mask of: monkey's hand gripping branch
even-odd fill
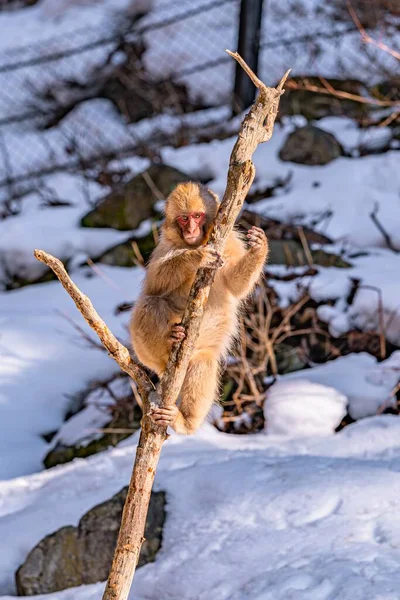
[[[143,369],[132,360],[127,349],[116,339],[96,312],[90,301],[71,280],[59,260],[40,250],[35,250],[36,258],[50,267],[59,279],[88,323],[96,332],[109,353],[124,371],[136,382],[143,401],[145,415],[142,421],[142,429],[137,449],[134,467],[124,508],[118,541],[103,600],[127,600],[143,540],[144,530],[153,481],[163,442],[166,438],[166,428],[155,425],[148,416],[152,400],[167,408],[176,402],[198,334],[209,292],[216,269],[200,268],[192,287],[182,322],[187,336],[173,348],[164,374],[156,392]],[[251,159],[257,145],[270,139],[278,109],[279,101],[286,80],[290,71],[286,73],[276,88],[270,88],[261,82],[238,54],[227,51],[242,67],[259,90],[259,95],[243,121],[230,158],[226,190],[208,243],[221,255],[225,241],[235,222],[255,175],[255,169]]]

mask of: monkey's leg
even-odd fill
[[[197,351],[191,359],[180,394],[181,400],[179,408],[176,406],[165,409],[159,408],[153,410],[152,417],[157,424],[170,425],[177,433],[184,434],[192,434],[198,429],[205,419],[217,395],[219,363],[214,354],[209,351]]]
[[[180,319],[179,315],[176,315],[169,302],[163,298],[148,296],[143,296],[138,302],[134,309],[130,325],[132,345],[135,352],[140,361],[159,375],[163,372],[168,360],[171,348],[171,344],[182,339],[182,333],[178,325],[175,331],[174,323],[177,323]]]

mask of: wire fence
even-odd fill
[[[196,82],[192,82],[189,99],[194,103],[201,96],[205,86],[216,89],[211,103],[219,103],[225,100],[228,86],[214,79],[213,69],[221,64],[230,65],[225,55],[221,58],[221,32],[226,45],[236,46],[236,28],[239,0],[214,0],[210,2],[201,2],[193,8],[187,8],[193,3],[185,1],[151,13],[132,25],[128,23],[114,26],[114,30],[105,35],[99,35],[99,28],[83,28],[66,35],[54,37],[41,42],[2,53],[0,60],[0,101],[1,111],[0,126],[27,121],[57,112],[57,108],[49,103],[49,90],[52,86],[62,88],[62,82],[89,87],[94,77],[98,77],[103,67],[124,59],[122,55],[130,51],[134,58],[141,61],[142,75],[148,77],[150,81],[159,81],[174,79],[177,83],[194,74],[199,74]],[[232,79],[231,69],[227,68],[223,79]]]
[[[0,187],[7,187],[10,195],[11,187],[23,180],[61,169],[76,168],[85,161],[116,155],[119,148],[126,154],[143,144],[152,133],[152,128],[140,122],[164,114],[175,118],[194,111],[222,105],[228,101],[232,86],[234,67],[223,51],[222,42],[229,47],[236,47],[239,0],[192,1],[159,3],[155,9],[138,19],[117,19],[101,27],[86,27],[19,48],[2,51],[0,58]],[[13,187],[13,195],[20,193]]]
[[[240,0],[186,0],[165,2],[158,0],[147,14],[129,18],[117,18],[100,26],[84,27],[22,47],[2,50],[0,57],[0,197],[20,194],[20,183],[58,170],[77,169],[93,161],[126,155],[149,143],[165,143],[171,133],[181,126],[208,124],[219,115],[214,109],[230,104],[234,87],[235,65],[223,50],[237,48]],[[346,35],[359,35],[353,24],[339,22],[334,28],[327,13],[313,22],[290,7],[297,0],[286,0],[286,10],[280,13],[278,3],[273,11],[265,0],[261,28],[259,74],[267,83],[274,83],[289,66],[305,71],[312,69],[312,61],[328,41],[339,44]]]

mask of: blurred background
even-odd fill
[[[177,183],[193,179],[223,195],[229,158],[242,118],[256,96],[253,85],[224,49],[237,50],[266,85],[275,86],[287,69],[291,69],[272,140],[258,148],[254,158],[257,174],[238,223],[243,232],[254,224],[264,229],[271,243],[264,279],[242,314],[240,335],[223,369],[220,400],[202,431],[192,438],[171,437],[157,477],[141,564],[134,586],[135,598],[263,600],[286,598],[354,598],[340,587],[342,561],[354,563],[355,585],[362,598],[399,598],[386,549],[400,545],[400,533],[391,533],[367,503],[371,496],[391,515],[399,502],[390,462],[381,497],[371,482],[371,466],[353,467],[354,454],[399,457],[397,417],[400,411],[400,6],[397,0],[41,0],[0,0],[0,540],[0,599],[23,595],[69,600],[99,599],[110,563],[136,444],[141,412],[126,375],[121,374],[50,271],[32,256],[36,247],[58,256],[121,342],[129,344],[127,325],[162,219],[163,201]],[[274,579],[274,542],[290,554],[293,564],[309,551],[305,566],[293,567],[293,575],[308,573],[300,591],[288,595],[288,571]],[[237,521],[237,536],[258,551],[257,557],[249,553],[238,575],[237,540],[225,528],[225,519]],[[379,544],[382,584],[375,587],[369,544]],[[330,479],[328,461],[341,453],[346,462],[343,477]],[[333,554],[329,542],[339,532],[332,565],[320,565],[312,550]],[[283,498],[284,512],[254,512],[247,504],[273,507],[275,494]],[[277,464],[267,485],[259,474],[265,456]],[[212,547],[212,526],[226,540],[227,554]],[[357,561],[347,547],[349,531],[360,544]],[[322,568],[329,583],[321,593],[313,573]],[[368,536],[355,516],[364,511],[372,521]],[[292,470],[288,485],[278,464],[282,456]],[[332,533],[324,534],[318,515],[331,518]],[[351,501],[353,481],[364,491],[362,500]],[[249,512],[262,535],[252,538]],[[225,588],[214,572],[222,560]],[[292,548],[279,529],[287,529],[297,549]],[[313,533],[298,529],[298,523],[313,523]],[[306,493],[319,488],[317,507]],[[199,568],[194,549],[205,544]],[[355,564],[365,560],[371,570],[369,575]],[[345,517],[334,511],[344,502],[348,508]],[[219,473],[219,463],[229,459],[231,467]],[[316,455],[303,465],[303,454]],[[385,585],[392,595],[380,596]]]
[[[292,69],[293,85],[283,101],[281,115],[299,114],[311,119],[341,114],[357,118],[364,126],[372,109],[382,108],[378,101],[396,100],[398,67],[396,40],[398,9],[392,0],[353,3],[355,22],[343,0],[326,3],[291,1],[280,3],[257,0],[241,4],[238,0],[163,2],[47,2],[2,1],[1,6],[3,26],[0,69],[1,141],[0,187],[12,186],[13,198],[32,187],[32,179],[90,164],[94,169],[114,158],[154,152],[168,141],[160,130],[154,136],[133,124],[161,115],[175,117],[203,111],[201,122],[193,116],[188,122],[203,127],[229,119],[229,112],[215,113],[210,109],[224,107],[239,112],[250,104],[254,96],[252,85],[223,50],[238,48],[262,79],[272,85],[288,67]],[[363,41],[359,27],[375,27],[378,43],[392,44],[392,54]],[[366,104],[328,94],[330,87],[355,95],[368,94],[378,103]],[[174,146],[190,141],[192,133],[181,131],[181,140],[174,140]],[[321,94],[305,93],[311,88],[321,88]],[[328,79],[328,85],[320,81],[321,76]]]

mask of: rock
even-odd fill
[[[235,388],[233,379],[227,376],[225,376],[223,382],[222,394],[221,403],[223,405],[229,401]]]
[[[351,118],[357,119],[361,119],[367,115],[370,107],[368,105],[357,102],[353,100],[338,98],[333,95],[304,90],[291,89],[287,86],[285,92],[280,101],[279,112],[280,116],[287,115],[303,115],[308,121],[317,120],[329,116],[340,116],[345,115]],[[363,95],[365,87],[361,81],[349,79],[344,80],[331,78],[326,80],[333,89],[338,90],[357,95]],[[293,77],[289,80],[304,86],[305,80],[309,85],[318,86],[320,89],[324,87],[319,77],[307,76]]]
[[[312,260],[313,258],[313,264],[322,266],[326,267],[345,268],[350,268],[352,267],[351,263],[350,263],[337,254],[328,253],[322,249],[316,250],[311,250]]]
[[[288,136],[284,144],[279,153],[279,158],[283,161],[289,161],[300,164],[309,165],[324,165],[339,157],[343,152],[341,145],[332,134],[312,125],[307,125],[296,130]]]
[[[33,275],[32,277],[28,276],[24,277],[17,273],[10,275],[7,279],[4,284],[4,289],[7,291],[18,289],[25,287],[29,285],[34,285],[42,283],[45,283],[56,280],[57,278],[51,269],[47,268],[42,270],[43,274],[37,277]],[[61,261],[65,264],[67,261],[63,260]]]
[[[374,86],[370,88],[370,93],[376,98],[380,99],[384,98],[396,102],[400,101],[400,77],[394,77],[379,83]],[[392,125],[396,124],[396,119],[393,119]]]
[[[186,83],[178,82],[174,76],[164,77],[159,82],[148,72],[145,62],[146,46],[141,39],[128,41],[123,34],[119,41],[118,60],[115,64],[107,59],[103,65],[97,64],[93,69],[87,68],[84,82],[79,78],[60,76],[58,83],[50,86],[45,86],[40,95],[41,100],[49,107],[49,117],[45,119],[42,127],[46,129],[57,126],[65,117],[87,100],[106,99],[111,102],[126,123],[134,123],[144,119],[148,119],[162,113],[175,114],[205,108],[199,99],[190,98]],[[129,23],[133,27],[133,22],[145,15],[144,4],[150,6],[150,2],[135,2],[135,16],[130,10]]]
[[[110,100],[125,119],[127,123],[134,123],[144,119],[148,119],[156,115],[161,113],[165,110],[168,93],[175,98],[175,105],[171,102],[170,110],[176,110],[178,105],[187,109],[193,109],[189,99],[187,88],[184,84],[180,84],[171,79],[165,82],[146,81],[142,73],[138,75],[133,72],[123,74],[124,68],[116,68],[116,73],[111,76],[104,84],[98,92],[98,96]]]
[[[155,215],[154,205],[158,199],[154,194],[145,180],[142,174],[138,174],[118,189],[113,191],[98,203],[97,207],[82,218],[81,225],[85,227],[109,227],[120,230],[127,230],[136,229],[142,221]],[[166,165],[159,165],[153,164],[146,172],[163,197],[167,196],[178,183],[189,180],[189,176],[174,168]]]
[[[302,266],[308,264],[307,257],[301,243],[296,240],[269,240],[269,245],[270,251],[268,260],[268,264],[283,264],[289,266]],[[347,268],[353,266],[345,260],[339,255],[327,252],[321,249],[311,250],[312,264],[326,267]]]
[[[252,212],[248,210],[243,210],[240,221],[247,228],[255,225],[263,228],[269,240],[277,240],[282,241],[296,239],[294,240],[300,241],[299,230],[299,226],[295,224],[283,222],[270,218],[258,213]],[[309,245],[314,244],[330,244],[334,241],[325,235],[311,229],[306,226],[303,226],[303,232],[307,240]]]
[[[135,241],[139,249],[141,255],[146,262],[149,258],[151,253],[155,246],[155,242],[153,232],[152,232],[142,237],[133,237],[127,241],[108,249],[101,255],[93,261],[113,266],[130,267],[134,265],[137,258],[132,245]]]
[[[146,46],[142,40],[129,41],[125,39],[120,50],[126,56],[115,67],[110,69],[110,64],[106,63],[103,73],[104,81],[97,93],[98,97],[103,97],[110,100],[128,123],[133,123],[143,119],[147,119],[164,112],[174,112],[178,110],[186,112],[194,109],[193,100],[189,98],[188,90],[186,85],[178,82],[172,77],[163,77],[163,81],[156,81],[147,70],[144,58],[146,51]],[[140,12],[140,5],[149,4],[141,2],[136,3]],[[93,76],[95,80],[99,77],[94,70]],[[144,16],[145,11],[137,16]]]
[[[295,240],[269,240],[269,249],[268,264],[282,264],[290,266],[297,266],[301,264],[306,264],[306,258],[301,244]]]
[[[118,534],[124,504],[128,488],[126,487],[110,499],[89,510],[81,519],[77,527],[70,526],[64,527],[42,539],[29,554],[26,560],[16,573],[17,593],[22,596],[53,593],[67,588],[106,580],[110,568]],[[152,492],[145,530],[145,538],[140,555],[138,567],[153,561],[161,545],[162,530],[165,519],[165,492]]]
[[[100,452],[116,445],[139,428],[142,412],[138,405],[134,400],[129,380],[126,376],[118,373],[105,380],[90,383],[86,389],[79,392],[72,397],[67,416],[63,424],[57,432],[52,435],[51,448],[44,459],[44,467],[49,468],[71,461],[76,458],[84,458]]]
[[[93,508],[84,515],[78,524],[78,539],[81,544],[82,575],[83,583],[88,584],[107,579],[113,556],[128,488],[126,487],[109,500]],[[145,530],[145,541],[142,547],[138,564],[139,567],[153,561],[161,545],[162,529],[165,519],[165,492],[152,492]]]
[[[117,445],[111,443],[109,439],[111,435],[107,434],[93,441],[86,445],[67,446],[62,444],[58,444],[51,450],[48,453],[43,460],[43,463],[46,469],[51,468],[60,464],[64,464],[70,462],[76,458],[84,458],[108,449],[109,447]],[[128,435],[120,436],[119,442],[125,437],[128,437]]]
[[[285,343],[276,344],[275,351],[275,356],[279,375],[301,370],[305,368],[307,364],[307,359],[304,355],[301,348],[297,348]]]
[[[46,469],[48,469],[60,464],[64,464],[78,458],[85,458],[108,449],[115,446],[120,442],[130,436],[136,430],[140,428],[141,411],[135,404],[135,408],[132,420],[127,420],[123,414],[119,419],[111,420],[107,427],[111,429],[131,430],[130,432],[124,433],[106,433],[88,443],[82,440],[81,444],[77,444],[69,446],[58,442],[48,453],[44,458],[43,463]]]
[[[24,564],[17,570],[16,577],[17,593],[21,596],[29,596],[58,591],[66,588],[82,585],[82,581],[77,528],[72,526],[67,526],[50,535],[46,536],[29,554]]]
[[[57,279],[52,270],[42,263],[28,259],[24,252],[19,252],[18,248],[14,247],[0,253],[0,290],[10,291],[30,285],[35,285],[40,283],[44,283]],[[60,258],[66,267],[69,261],[63,257]]]
[[[12,11],[13,10],[21,8],[30,7],[36,4],[39,0],[21,0],[21,1],[18,6],[14,6],[18,3],[11,1],[13,0],[6,0],[2,3],[1,8],[1,10],[6,11],[7,9],[7,3],[9,6],[8,10]]]
[[[261,227],[264,231],[269,241],[269,253],[268,264],[282,264],[290,266],[303,266],[309,264],[301,241],[299,225],[281,222],[248,210],[243,210],[241,217],[241,224],[247,229],[251,226],[255,225]],[[353,266],[339,255],[328,252],[322,249],[317,249],[311,250],[311,246],[315,244],[323,245],[328,244],[332,244],[332,240],[328,237],[303,225],[301,228],[305,238],[310,248],[313,264],[326,267],[349,268]]]

